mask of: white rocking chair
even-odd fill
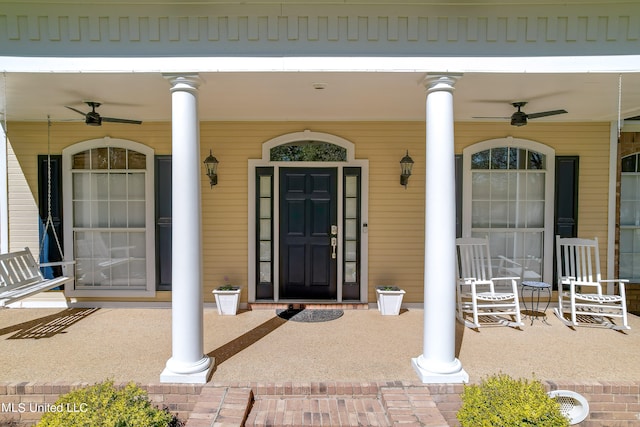
[[[557,317],[568,326],[588,325],[590,320],[607,327],[617,330],[631,329],[628,325],[626,304],[625,285],[628,280],[622,279],[602,280],[600,270],[598,243],[597,239],[563,238],[556,236],[556,247],[558,286],[558,306],[555,310]],[[615,318],[621,319],[623,325],[617,325],[609,321]],[[613,286],[616,282],[618,286],[618,294],[613,294]],[[605,282],[608,286],[607,293],[603,294],[602,287]]]
[[[456,243],[458,262],[457,318],[466,326],[472,328],[481,328],[480,316],[489,316],[492,321],[505,326],[518,327],[522,325],[517,289],[517,282],[520,277],[493,277],[488,239],[478,238],[457,238]],[[508,292],[496,291],[496,281],[507,281]],[[472,321],[466,319],[471,314]]]

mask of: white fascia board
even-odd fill
[[[507,57],[247,57],[203,57],[157,58],[146,57],[102,58],[32,57],[0,56],[0,72],[103,73],[144,73],[229,72],[427,72],[462,73],[627,73],[640,72],[640,55],[623,55],[619,56]]]

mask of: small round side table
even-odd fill
[[[544,282],[534,281],[523,281],[521,284],[521,300],[524,308],[524,312],[531,318],[531,326],[536,318],[540,317],[544,323],[549,324],[546,320],[546,311],[550,305],[551,297],[551,285]],[[546,305],[544,310],[540,312],[540,307],[541,295],[542,293],[546,294]],[[530,307],[528,307],[524,297],[525,297],[525,292],[529,292],[531,300]]]

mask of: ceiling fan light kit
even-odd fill
[[[92,108],[92,111],[86,113],[79,110],[73,107],[65,106],[67,108],[84,116],[85,118],[85,123],[90,126],[101,126],[103,122],[109,122],[129,124],[141,124],[142,121],[135,120],[106,117],[101,116],[97,111],[96,113],[96,108],[100,107],[101,103],[92,101],[85,101],[85,104]]]

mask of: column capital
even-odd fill
[[[189,74],[182,74],[166,73],[162,76],[169,81],[171,85],[171,92],[178,91],[190,91],[195,92],[203,82],[203,80],[197,73]]]
[[[444,90],[449,91],[453,91],[455,83],[464,75],[461,73],[428,73],[420,83],[427,89],[427,93]]]

